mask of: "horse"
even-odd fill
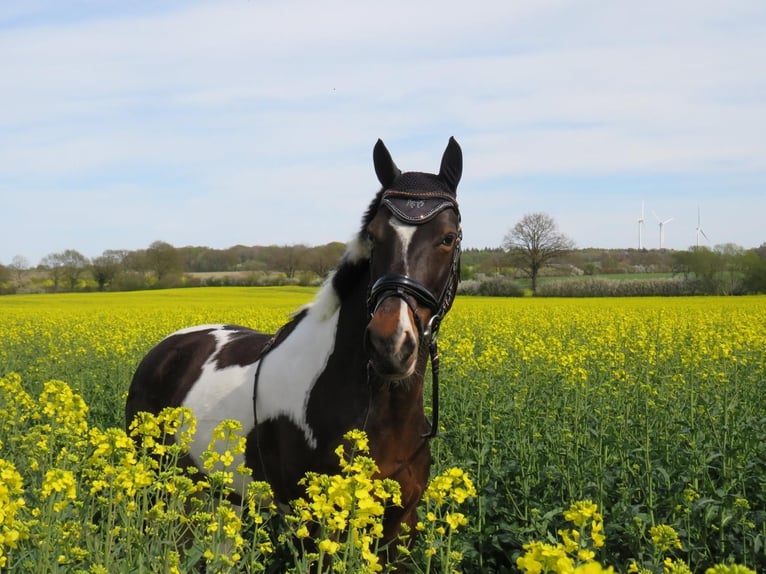
[[[202,473],[201,454],[210,442],[213,429],[224,419],[240,420],[246,438],[244,461],[253,476],[235,476],[234,492],[244,492],[249,480],[267,480],[281,505],[305,495],[298,481],[308,472],[333,473],[339,470],[336,448],[350,429],[362,429],[367,433],[370,455],[379,467],[378,477],[395,479],[401,486],[401,506],[386,509],[383,541],[395,540],[403,523],[413,532],[417,521],[416,508],[427,485],[431,463],[430,439],[436,434],[438,406],[438,354],[435,340],[442,320],[453,304],[460,273],[460,246],[462,235],[456,190],[462,174],[462,149],[451,137],[443,154],[439,174],[400,171],[381,139],[373,146],[373,164],[381,187],[363,215],[361,228],[348,243],[342,257],[309,304],[300,309],[273,336],[234,324],[198,325],[171,333],[151,349],[139,364],[131,382],[125,406],[126,426],[142,411],[158,414],[164,407],[187,406],[197,418],[197,432],[188,454],[192,462]],[[434,404],[430,423],[424,410],[424,381],[429,359],[433,370]]]

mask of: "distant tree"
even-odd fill
[[[74,291],[82,274],[86,270],[89,262],[87,258],[77,251],[69,249],[59,253],[53,253],[44,257],[40,264],[46,267],[53,282],[54,290],[57,292],[62,281],[66,282],[70,290]]]
[[[182,254],[184,261],[184,267],[186,272],[231,271],[237,269],[238,260],[235,254],[228,250],[222,250],[203,247],[184,247],[178,249]]]
[[[166,282],[172,278],[181,275],[184,269],[184,263],[181,253],[174,247],[167,242],[159,241],[155,241],[147,249],[145,255],[145,261],[147,268],[155,273],[159,283]]]
[[[766,243],[759,248],[748,250],[740,255],[740,264],[743,274],[743,286],[745,291],[753,293],[766,293]]]
[[[672,270],[674,274],[682,274],[686,281],[694,271],[693,259],[694,251],[692,250],[685,250],[683,251],[675,251],[671,253],[672,263]],[[701,247],[700,252],[704,251],[710,254],[710,251],[705,247]]]
[[[126,251],[122,259],[123,268],[127,271],[143,272],[151,270],[147,264],[146,250],[137,250],[133,251]]]
[[[733,291],[741,276],[741,262],[745,249],[737,244],[731,243],[718,244],[713,248],[719,258],[721,275],[727,274],[728,278],[728,286],[724,289],[728,292]]]
[[[89,262],[87,258],[76,250],[67,249],[63,253],[63,270],[62,268],[63,279],[67,282],[70,291],[74,291],[81,276],[87,269]]]
[[[321,277],[324,276],[335,267],[345,250],[345,245],[339,242],[334,242],[308,249],[304,256],[304,260],[306,269]]]
[[[286,273],[288,278],[292,279],[302,263],[305,256],[309,249],[306,245],[298,244],[299,245],[279,246],[270,246],[264,250],[264,256],[270,269]]]
[[[462,279],[469,279],[478,273],[486,275],[499,275],[508,272],[511,265],[508,254],[504,251],[502,247],[486,248],[482,249],[468,248],[463,251],[461,257],[462,261],[461,266]]]
[[[721,253],[709,249],[703,246],[695,247],[695,248],[687,252],[690,269],[701,282],[706,292],[711,293],[717,293],[721,287],[720,277],[724,269],[724,260]]]
[[[50,278],[53,283],[53,290],[58,292],[60,281],[61,281],[62,267],[61,254],[53,253],[43,257],[40,262],[40,266],[46,269]]]
[[[107,285],[111,283],[116,275],[122,270],[122,263],[126,252],[113,250],[105,250],[102,255],[92,259],[91,264],[91,272],[97,284],[100,291],[104,291]]]
[[[24,257],[20,255],[16,255],[12,260],[11,264],[7,267],[13,271],[16,276],[16,280],[20,283],[23,277],[23,272],[29,269],[29,264],[28,260]]]
[[[506,235],[503,241],[503,248],[507,250],[518,267],[524,270],[531,280],[532,292],[536,292],[538,275],[542,267],[551,260],[566,253],[574,248],[574,241],[559,231],[555,220],[547,214],[538,212],[525,215]]]

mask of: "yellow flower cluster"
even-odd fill
[[[456,509],[468,499],[476,496],[476,490],[472,481],[465,471],[456,467],[450,467],[432,479],[423,496],[425,507],[425,518],[417,523],[416,528],[422,535],[425,547],[424,552],[425,571],[429,572],[434,558],[438,557],[443,569],[449,572],[462,561],[463,555],[453,547],[454,537],[459,528],[468,524],[468,518]]]
[[[77,492],[75,478],[72,471],[60,469],[51,469],[46,472],[42,482],[41,493],[41,500],[48,500],[55,492],[61,495],[57,501],[53,505],[53,510],[58,513],[65,508],[69,501],[74,501],[77,497]]]
[[[650,528],[650,536],[654,545],[661,553],[665,553],[675,549],[681,549],[682,547],[678,534],[674,528],[668,525],[657,525]]]
[[[424,494],[424,501],[427,503],[435,503],[436,506],[441,506],[447,501],[451,500],[458,504],[462,504],[468,497],[473,497],[477,494],[475,488],[471,480],[465,471],[457,467],[451,467],[433,479],[429,484]]]
[[[0,560],[8,567],[25,570],[34,562],[55,563],[71,568],[89,563],[91,571],[113,571],[117,564],[129,569],[127,557],[150,566],[151,571],[172,571],[183,563],[176,546],[182,538],[190,536],[204,546],[197,554],[207,558],[206,550],[217,549],[207,562],[215,571],[220,565],[232,567],[240,559],[242,520],[230,504],[216,504],[212,510],[201,503],[207,483],[193,479],[177,464],[185,453],[197,424],[187,409],[167,409],[157,416],[144,413],[131,426],[134,441],[122,429],[89,427],[85,418],[88,408],[82,399],[61,381],[46,382],[37,402],[23,390],[19,376],[0,377],[0,423],[7,431],[0,455],[13,456],[13,463],[0,458]],[[7,414],[16,415],[16,426],[7,425]],[[14,558],[8,550],[15,550],[19,558]]]
[[[604,546],[603,520],[596,504],[589,500],[574,502],[564,513],[564,518],[576,528],[557,531],[562,541],[556,544],[537,541],[530,542],[524,545],[524,554],[518,558],[516,564],[520,571],[527,574],[614,574],[614,567],[606,567],[596,560],[595,550]],[[684,562],[663,554],[682,547],[675,529],[667,525],[658,525],[650,528],[650,536],[660,558],[653,569],[641,568],[634,561],[628,568],[628,574],[650,574],[660,570],[665,574],[692,574],[691,568]],[[706,574],[755,574],[755,572],[744,566],[733,564],[720,564],[706,570]]]
[[[0,569],[7,565],[7,557],[4,552],[4,548],[13,549],[17,548],[20,540],[27,537],[24,523],[18,517],[25,504],[23,492],[22,478],[12,463],[0,458]]]
[[[304,545],[304,567],[322,568],[326,564],[335,569],[341,565],[348,571],[361,572],[380,572],[383,568],[378,555],[380,543],[384,533],[382,520],[387,505],[401,506],[400,486],[395,480],[373,478],[378,471],[377,464],[368,456],[369,450],[367,436],[360,430],[351,430],[344,437],[348,444],[342,443],[335,449],[341,472],[336,475],[308,473],[301,482],[306,488],[306,498],[292,502],[293,513],[286,518],[292,525],[294,534],[300,542],[312,536],[318,540],[317,553],[307,552],[308,547]],[[350,444],[351,453],[345,452]]]
[[[525,554],[517,559],[517,565],[520,570],[533,574],[545,572],[553,572],[562,574],[577,573],[577,574],[602,572],[611,572],[613,568],[603,569],[595,560],[596,554],[594,550],[604,546],[605,540],[603,533],[603,519],[596,504],[589,500],[574,502],[564,513],[564,519],[576,528],[557,531],[562,541],[556,545],[535,541],[524,545]]]
[[[224,421],[214,430],[211,444],[201,458],[210,475],[201,480],[195,470],[178,467],[186,455],[197,424],[190,410],[182,408],[165,409],[157,415],[141,412],[131,424],[128,435],[122,429],[90,427],[85,418],[88,411],[85,402],[62,381],[46,382],[38,400],[31,398],[22,387],[20,376],[0,377],[0,427],[6,430],[0,448],[0,567],[28,571],[35,563],[56,564],[70,571],[104,572],[139,569],[155,572],[182,572],[197,568],[199,559],[210,572],[264,571],[275,549],[268,523],[278,515],[271,489],[267,483],[250,481],[243,496],[245,513],[234,507],[228,497],[233,474],[250,472],[241,462],[246,444],[238,421]],[[375,478],[378,468],[369,456],[368,437],[361,431],[350,431],[336,451],[341,471],[338,475],[309,474],[305,477],[306,497],[295,502],[285,519],[293,535],[280,542],[302,547],[294,554],[297,572],[314,566],[319,573],[329,563],[335,571],[378,572],[383,569],[379,556],[383,531],[383,514],[389,505],[402,505],[397,481]],[[430,485],[427,504],[438,510],[441,503],[454,504],[476,494],[472,484],[460,469],[451,469]],[[468,522],[464,515],[453,511],[443,516],[451,531]],[[14,416],[17,424],[10,425],[7,416]]]

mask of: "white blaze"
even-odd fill
[[[408,277],[410,273],[408,258],[409,247],[417,227],[414,225],[408,225],[401,222],[396,217],[391,217],[389,223],[396,233],[400,243],[400,249],[403,265],[403,274]],[[396,335],[395,349],[398,351],[405,341],[408,335],[415,340],[417,340],[416,330],[410,319],[409,308],[403,299],[399,299],[400,306],[399,313],[399,326]]]
[[[413,225],[407,225],[402,223],[393,216],[389,221],[390,225],[396,232],[400,242],[402,258],[404,266],[404,275],[409,275],[408,254],[410,244],[417,227]]]

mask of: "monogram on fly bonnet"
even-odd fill
[[[126,407],[127,425],[141,411],[156,413],[168,406],[190,407],[197,419],[197,434],[190,450],[190,461],[202,470],[201,457],[217,424],[224,419],[240,420],[248,440],[243,462],[252,470],[252,477],[237,477],[234,492],[243,492],[251,479],[268,480],[279,502],[286,503],[304,494],[297,482],[309,471],[332,474],[339,469],[335,449],[348,429],[358,428],[367,432],[371,454],[380,469],[379,476],[395,479],[402,488],[402,507],[388,508],[384,522],[385,539],[394,539],[403,521],[413,528],[417,520],[416,508],[427,483],[431,460],[429,440],[436,433],[438,422],[438,355],[435,340],[442,320],[452,305],[459,277],[461,229],[456,193],[462,170],[462,152],[454,138],[450,138],[438,174],[399,171],[381,140],[376,143],[373,155],[375,170],[382,187],[367,209],[360,232],[351,240],[337,268],[320,289],[312,303],[302,309],[274,336],[233,325],[205,325],[188,328],[169,335],[150,351],[138,366],[130,387]],[[432,424],[426,419],[423,402],[424,379],[429,357],[432,364],[433,399]]]

